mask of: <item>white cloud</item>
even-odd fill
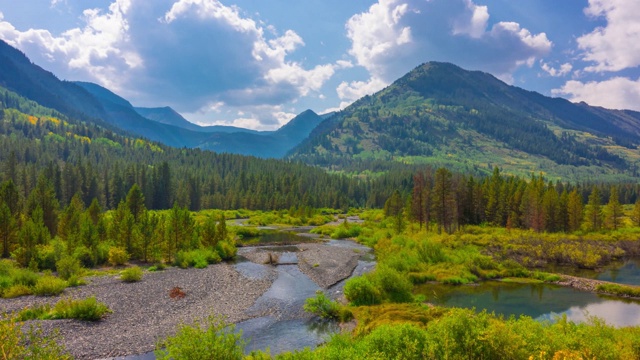
[[[551,50],[552,44],[545,33],[533,34],[527,29],[514,22],[498,22],[489,29],[489,7],[476,5],[472,0],[380,0],[364,12],[353,16],[346,24],[347,35],[351,42],[349,54],[355,58],[357,64],[368,70],[370,78],[366,81],[356,81],[349,83],[341,83],[337,91],[342,100],[349,100],[356,95],[362,95],[378,90],[420,64],[429,61],[444,61],[451,62],[466,68],[491,72],[502,79],[510,80],[514,71],[521,66],[532,66],[536,60],[545,55]]]
[[[336,70],[354,66],[344,59],[334,63],[308,65],[288,59],[290,55],[306,43],[294,30],[286,30],[278,35],[276,28],[253,19],[236,6],[227,6],[217,0],[113,0],[107,10],[95,9],[84,10],[81,20],[85,25],[56,34],[42,29],[19,30],[0,16],[0,37],[26,53],[33,61],[64,79],[96,82],[143,106],[169,105],[184,113],[210,112],[211,104],[223,104],[225,109],[236,109],[242,106],[272,106],[295,101],[301,97],[317,94],[325,83],[334,75]],[[269,116],[252,118],[268,127],[282,122],[282,117],[275,116],[276,110],[262,110],[256,113]]]
[[[616,77],[604,81],[598,82],[594,81],[588,82],[584,82],[573,80],[567,82],[562,88],[552,90],[553,95],[568,95],[569,100],[576,102],[583,101],[591,105],[600,106],[613,109],[628,109],[640,111],[640,78],[634,81],[630,79],[622,77]]]
[[[584,51],[582,59],[595,64],[584,69],[589,72],[616,71],[640,66],[640,21],[637,20],[640,13],[640,2],[631,0],[589,0],[589,5],[584,11],[589,16],[596,18],[604,17],[607,21],[606,26],[597,28],[590,33],[577,38],[579,48]]]
[[[340,99],[350,102],[354,101],[365,96],[366,95],[374,93],[384,88],[387,84],[386,82],[376,77],[372,77],[367,82],[361,81],[354,81],[349,83],[343,82],[338,86],[336,90]]]
[[[568,74],[572,71],[573,67],[570,63],[566,63],[562,64],[559,68],[555,68],[548,63],[541,61],[541,68],[552,77],[560,77],[564,76]]]
[[[234,116],[232,116],[226,120],[210,120],[220,113],[219,108],[203,110],[195,113],[188,113],[184,114],[185,118],[201,126],[220,125],[240,127],[263,131],[268,131],[275,130],[286,124],[298,114],[285,110],[282,105],[259,105],[257,106],[243,106],[241,111],[236,111]]]
[[[489,17],[488,7],[475,5],[471,0],[465,0],[468,11],[463,12],[454,22],[453,29],[453,34],[458,35],[463,34],[471,36],[473,38],[480,38],[485,33]]]
[[[86,25],[82,28],[75,28],[67,30],[59,36],[55,36],[45,29],[31,29],[24,31],[20,31],[0,16],[0,37],[11,45],[19,48],[31,55],[33,61],[42,60],[48,62],[56,73],[68,76],[81,74],[117,91],[120,85],[115,75],[120,74],[124,71],[142,66],[143,61],[140,57],[128,44],[128,24],[125,16],[131,5],[131,0],[117,0],[109,6],[108,12],[105,13],[98,9],[88,9],[84,11],[82,17]]]

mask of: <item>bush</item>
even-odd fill
[[[77,300],[69,299],[63,299],[59,301],[52,307],[48,304],[40,305],[30,308],[26,308],[19,313],[17,318],[19,321],[36,320],[65,319],[74,319],[86,321],[97,321],[103,318],[107,314],[112,311],[103,303],[97,301],[95,297],[89,297],[89,298]]]
[[[386,298],[393,302],[400,303],[413,301],[412,290],[413,286],[409,279],[399,272],[389,267],[379,266],[372,275],[373,280],[383,292]]]
[[[58,319],[75,319],[87,321],[97,321],[103,318],[107,314],[112,312],[104,303],[98,302],[95,296],[81,300],[62,299],[53,307],[53,318]]]
[[[77,276],[81,273],[82,267],[80,261],[72,256],[67,255],[56,262],[56,267],[58,275],[61,279],[67,280],[73,276]]]
[[[68,284],[67,282],[59,278],[49,275],[40,277],[37,282],[33,288],[33,294],[40,296],[53,296],[58,295],[64,291]]]
[[[129,259],[129,255],[126,251],[125,249],[117,247],[111,247],[109,248],[108,257],[108,262],[113,266],[120,266],[126,264]]]
[[[364,276],[359,276],[351,278],[347,281],[344,287],[344,293],[346,298],[355,306],[380,304],[382,302],[382,298],[380,292],[368,278]]]
[[[209,249],[195,249],[197,250],[185,251],[179,251],[175,257],[174,264],[182,268],[194,267],[199,268],[206,268],[208,264],[212,264],[219,263],[221,259],[217,252]]]
[[[235,245],[227,241],[220,241],[216,246],[216,250],[220,258],[225,261],[234,259],[237,253],[237,249]]]
[[[208,318],[207,322],[203,326],[196,321],[193,326],[181,325],[175,336],[168,337],[163,341],[157,344],[155,354],[158,360],[169,359],[174,359],[207,360],[212,358],[213,353],[216,359],[234,360],[235,359],[239,360],[243,358],[243,350],[245,343],[241,337],[241,332],[236,332],[234,324],[228,326],[221,320],[213,316]]]
[[[55,271],[56,267],[56,253],[54,247],[51,245],[36,245],[36,259],[39,269],[44,270],[48,270]]]
[[[24,285],[18,284],[10,287],[5,290],[1,294],[3,298],[14,298],[22,296],[31,295],[31,289]]]
[[[40,276],[34,272],[28,269],[15,269],[12,273],[13,283],[17,285],[23,285],[29,287],[34,286],[37,282]]]
[[[66,353],[65,349],[56,342],[58,338],[58,332],[54,330],[51,334],[45,336],[39,326],[32,326],[27,330],[26,326],[20,324],[13,318],[9,318],[8,320],[0,321],[0,341],[3,359],[27,359],[42,360],[47,359],[66,360],[73,359],[70,355]]]
[[[89,249],[85,246],[80,246],[75,249],[73,256],[74,258],[78,259],[83,267],[87,268],[91,268],[95,266],[96,264],[96,260],[94,256]]]
[[[322,290],[318,290],[315,297],[310,298],[306,299],[305,303],[303,307],[306,312],[309,312],[319,316],[322,318],[331,319],[335,319],[339,318],[340,314],[340,305],[335,301],[330,300]]]
[[[122,271],[120,277],[122,281],[127,282],[137,282],[141,280],[143,276],[143,270],[138,266],[134,266],[126,269]]]

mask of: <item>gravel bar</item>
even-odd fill
[[[55,328],[59,329],[63,345],[76,359],[94,359],[144,353],[154,350],[156,342],[175,332],[180,323],[192,324],[194,320],[202,320],[212,314],[223,316],[229,322],[238,322],[248,318],[245,312],[270,286],[274,278],[253,279],[240,275],[231,264],[217,264],[204,269],[187,269],[169,268],[163,271],[145,273],[142,281],[135,283],[124,283],[116,276],[104,276],[88,278],[88,285],[68,289],[60,296],[47,298],[31,296],[8,299],[0,299],[0,313],[16,311],[35,304],[48,303],[53,304],[63,297],[80,298],[95,296],[100,301],[104,303],[114,312],[99,322],[87,322],[72,320],[39,321],[44,331],[48,332]],[[170,299],[169,292],[175,287],[180,287],[186,296],[180,299]]]

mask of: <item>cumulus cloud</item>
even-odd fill
[[[87,9],[82,14],[83,27],[74,28],[57,35],[42,29],[19,30],[0,17],[0,38],[21,49],[35,62],[47,68],[62,78],[96,82],[144,106],[169,105],[182,112],[195,114],[210,108],[211,104],[232,109],[246,106],[258,109],[254,113],[265,117],[258,120],[267,127],[283,121],[283,112],[274,106],[319,92],[324,83],[334,75],[337,70],[352,66],[348,60],[311,66],[287,59],[293,52],[305,45],[304,41],[293,29],[278,33],[274,27],[255,20],[236,6],[228,6],[217,0],[113,0],[107,10]]]
[[[569,100],[576,102],[583,101],[589,104],[614,109],[628,109],[640,111],[640,78],[635,81],[624,77],[616,77],[603,81],[599,81],[583,82],[574,80],[568,81],[562,88],[552,90],[553,95],[564,95],[568,96]]]
[[[577,39],[579,48],[584,51],[582,59],[594,64],[588,67],[583,70],[590,72],[615,71],[636,67],[640,65],[640,24],[637,17],[640,12],[640,2],[625,0],[589,0],[589,4],[584,13],[593,18],[606,18],[606,26],[597,28],[591,32],[582,36]]]
[[[568,74],[572,71],[573,67],[570,63],[565,63],[556,68],[555,68],[548,63],[542,62],[541,60],[541,68],[552,77],[560,77],[564,76]]]
[[[489,27],[489,8],[477,5],[471,0],[380,0],[364,12],[353,16],[346,24],[347,35],[351,42],[349,54],[355,58],[357,64],[367,69],[370,75],[370,80],[340,84],[339,94],[346,99],[352,94],[380,88],[399,77],[421,63],[432,60],[452,62],[464,67],[487,71],[504,79],[509,79],[512,73],[520,66],[531,66],[535,60],[545,55],[551,50],[552,44],[545,33],[534,34],[514,22],[499,22]]]
[[[214,125],[222,125],[249,128],[256,130],[265,131],[275,130],[286,124],[298,114],[286,110],[282,105],[258,105],[256,106],[246,106],[242,107],[242,111],[234,111],[234,114],[226,120],[218,120],[212,122],[210,117],[211,109],[204,108],[200,111],[195,113],[184,113],[185,117],[197,124],[205,126]],[[220,104],[214,104],[215,112],[220,112]]]
[[[118,84],[113,75],[142,66],[143,61],[138,55],[128,44],[128,23],[125,17],[131,5],[131,0],[117,0],[109,6],[107,13],[97,9],[88,9],[83,12],[82,18],[86,25],[82,28],[74,28],[66,31],[59,36],[55,36],[47,30],[41,29],[29,29],[25,31],[20,31],[0,16],[0,37],[13,46],[19,48],[29,55],[36,62],[43,62],[48,64],[54,72],[62,76],[71,78],[80,76],[86,79],[90,79],[117,90]]]

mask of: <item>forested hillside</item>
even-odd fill
[[[338,167],[349,170],[360,167],[362,163],[390,163],[429,164],[433,166],[445,166],[466,172],[490,172],[495,165],[510,173],[524,175],[541,171],[554,178],[569,180],[622,179],[637,176],[638,146],[640,142],[640,114],[633,112],[613,111],[546,97],[508,85],[486,73],[466,71],[452,64],[440,63],[428,63],[418,67],[378,93],[362,98],[318,127],[311,136],[292,153],[292,158],[329,168]]]
[[[406,173],[391,175],[382,182],[373,182],[327,174],[324,170],[297,163],[261,159],[228,154],[218,154],[197,149],[176,149],[109,130],[94,123],[80,122],[2,89],[0,93],[0,134],[2,181],[10,180],[17,186],[23,199],[27,198],[41,178],[52,186],[61,206],[66,206],[78,191],[87,207],[95,197],[104,209],[114,209],[135,183],[142,189],[148,209],[168,209],[176,202],[181,206],[194,210],[205,208],[232,209],[240,208],[255,209],[281,209],[298,206],[345,208],[351,206],[381,206],[399,180],[407,177]]]

